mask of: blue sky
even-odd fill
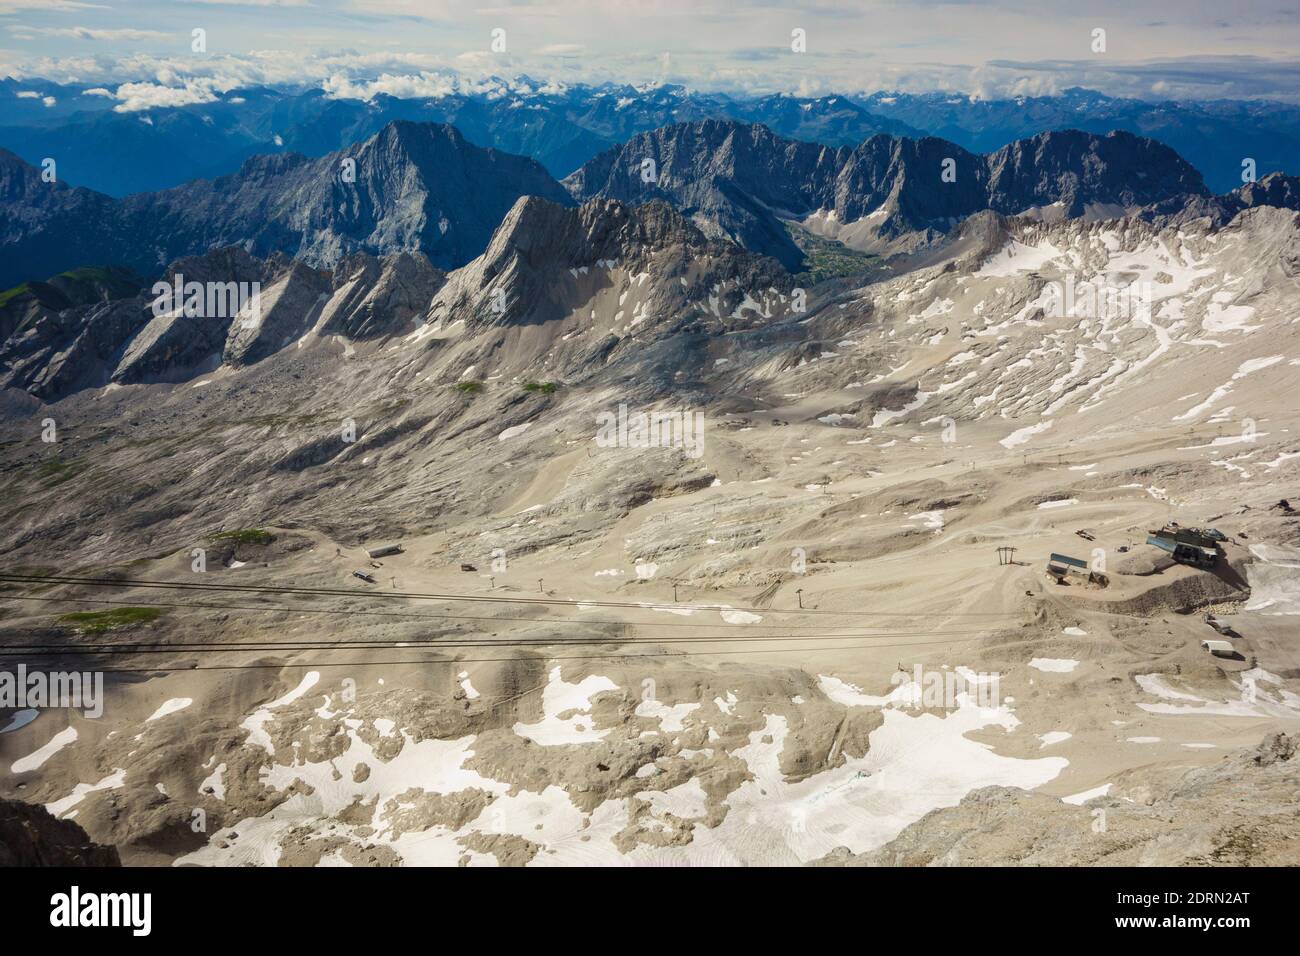
[[[1075,85],[1149,99],[1215,97],[1300,99],[1300,4],[1275,0],[1122,2],[875,0],[829,0],[799,5],[748,0],[565,0],[471,4],[444,0],[117,0],[0,0],[0,74],[101,84],[127,102],[176,101],[258,82],[323,86],[339,96],[367,96],[379,91],[429,95],[445,87],[453,73],[469,84],[483,77],[524,75],[560,82],[681,82],[700,89],[814,94],[827,92],[955,90],[985,96],[1048,94]],[[191,33],[206,30],[207,52],[191,51]],[[792,30],[806,31],[806,52],[791,51]],[[1093,52],[1093,30],[1106,30],[1106,50]],[[505,30],[505,51],[491,49],[492,30]]]

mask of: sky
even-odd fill
[[[100,85],[125,108],[199,101],[206,95],[256,83],[320,86],[340,97],[366,98],[380,91],[421,97],[447,90],[450,75],[469,85],[488,76],[525,76],[556,83],[680,83],[704,91],[802,94],[946,90],[986,97],[1049,95],[1074,85],[1141,99],[1264,98],[1300,103],[1300,4],[1293,0],[1099,0],[954,0],[826,0],[798,5],[752,0],[568,0],[475,3],[431,0],[0,0],[0,75]],[[205,50],[194,51],[194,30],[204,30]],[[1104,49],[1095,49],[1097,30],[1104,30]]]

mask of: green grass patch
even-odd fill
[[[49,576],[57,574],[69,574],[68,569],[39,565],[19,565],[4,568],[6,573],[28,576]],[[34,594],[42,593],[59,585],[55,584],[38,584],[33,582],[15,583],[0,584],[0,591],[9,592],[19,590]]]
[[[139,288],[139,279],[123,269],[100,266],[85,266],[67,270],[47,280],[50,285],[57,284],[75,287],[79,295],[87,295],[102,287],[107,287],[116,292],[135,293]]]
[[[802,228],[787,224],[787,228],[792,238],[805,256],[804,269],[795,276],[796,280],[810,284],[837,277],[859,275],[871,271],[880,264],[880,257],[874,254],[854,250],[837,241],[818,236]]]
[[[483,383],[476,381],[469,380],[459,382],[454,386],[456,390],[464,394],[480,394],[484,389]]]
[[[258,528],[249,528],[222,532],[212,535],[210,541],[231,541],[237,544],[264,545],[269,544],[274,540],[274,536],[266,530]]]
[[[65,307],[71,302],[93,301],[107,292],[110,298],[126,298],[138,292],[143,281],[128,270],[117,267],[88,266],[76,268],[62,272],[43,281],[28,281],[0,292],[0,307],[20,294],[30,293],[46,304],[56,307]]]
[[[0,292],[0,308],[2,308],[15,298],[30,290],[30,284],[25,282],[22,284]]]
[[[36,474],[44,489],[52,488],[69,480],[86,470],[88,466],[85,462],[75,459],[66,461],[59,459],[52,459],[41,463],[36,469]]]
[[[522,386],[525,391],[530,392],[546,394],[553,394],[558,388],[557,384],[553,382],[544,382],[540,383],[531,381],[526,383]]]
[[[59,618],[60,622],[70,625],[79,631],[87,633],[100,633],[152,623],[162,615],[163,608],[127,606],[102,611],[84,612],[76,612],[63,615]]]

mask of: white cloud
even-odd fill
[[[158,108],[187,106],[193,104],[214,102],[218,97],[214,81],[192,80],[181,86],[170,86],[154,83],[127,83],[119,86],[113,95],[120,101],[114,108],[115,112],[125,113]]]
[[[521,72],[556,84],[676,82],[695,88],[741,93],[797,92],[960,91],[982,98],[1051,94],[1070,86],[1085,86],[1113,95],[1153,98],[1269,98],[1300,102],[1300,26],[1293,0],[1240,0],[1236,8],[1177,0],[1099,0],[1111,46],[1106,56],[1088,56],[1095,16],[1073,0],[1004,0],[997,4],[967,0],[812,0],[795,8],[768,0],[675,0],[614,4],[601,0],[520,0],[475,7],[460,0],[330,0],[304,10],[276,9],[304,4],[255,0],[213,4],[195,9],[223,41],[204,57],[161,57],[130,53],[131,35],[153,32],[121,28],[123,36],[110,41],[112,30],[54,25],[17,30],[32,55],[0,50],[0,74],[107,85],[130,82],[179,87],[202,78],[231,77],[241,85],[321,85],[331,96],[367,100],[381,94],[419,97],[444,95],[452,70],[463,84]],[[103,38],[92,46],[117,55],[57,57],[76,35]],[[792,53],[788,37],[793,26],[807,29],[807,53]],[[0,0],[0,9],[50,9],[45,0]],[[259,35],[278,48],[221,53]],[[490,30],[506,28],[509,53],[490,52]],[[138,19],[140,27],[172,22]]]
[[[111,9],[107,6],[99,4],[80,2],[73,0],[0,0],[0,15],[4,15],[26,11],[36,10],[48,12],[57,11],[82,11]]]
[[[36,91],[17,91],[16,97],[22,99],[40,99],[44,106],[48,107],[52,107],[57,104],[57,100],[54,96],[43,95]]]
[[[975,66],[935,63],[913,66],[864,59],[850,64],[818,61],[813,70],[782,67],[780,61],[728,62],[722,55],[673,53],[670,69],[664,70],[659,50],[623,55],[597,55],[589,49],[580,56],[496,56],[481,50],[448,55],[409,51],[311,53],[292,50],[254,50],[238,55],[216,54],[201,58],[133,55],[19,58],[11,51],[0,51],[0,75],[102,85],[145,83],[173,87],[209,83],[222,90],[259,85],[319,86],[334,98],[370,100],[380,93],[400,97],[439,97],[456,91],[504,94],[519,82],[500,78],[522,73],[534,77],[530,89],[609,81],[636,84],[651,82],[682,83],[692,88],[746,94],[789,92],[810,96],[830,93],[947,91],[971,93],[979,98],[1049,95],[1071,86],[1082,86],[1113,95],[1147,99],[1220,98],[1261,98],[1300,102],[1300,62],[1252,57],[1160,62],[1090,61],[992,62]]]
[[[168,34],[157,31],[126,28],[114,29],[101,29],[78,26],[74,27],[33,27],[22,25],[8,26],[8,30],[20,39],[31,39],[38,36],[82,39],[107,42],[126,41],[135,41],[151,39],[166,38]]]
[[[538,54],[544,56],[578,56],[584,53],[587,49],[585,44],[571,43],[556,43],[544,46],[537,51]]]
[[[425,72],[415,75],[397,75],[385,73],[372,81],[355,81],[344,73],[340,72],[327,78],[322,84],[322,88],[331,99],[351,99],[369,101],[378,95],[384,94],[400,98],[440,98],[457,92],[458,85],[455,77],[444,74]]]
[[[312,6],[311,0],[191,0],[191,2],[226,6],[278,7],[303,7]]]
[[[541,83],[521,77],[506,79],[485,73],[478,76],[444,69],[424,71],[416,74],[383,73],[373,80],[354,78],[342,70],[328,77],[320,85],[329,98],[371,101],[375,96],[384,94],[399,98],[438,98],[457,94],[499,97],[510,94],[553,93],[563,92],[565,85],[554,81]]]

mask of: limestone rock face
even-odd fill
[[[640,134],[598,156],[566,178],[565,184],[576,198],[612,198],[636,203],[658,198],[670,201],[709,235],[730,238],[749,249],[775,257],[791,270],[800,267],[804,256],[780,220],[818,219],[817,226],[856,243],[944,234],[963,219],[986,208],[1010,216],[1051,206],[1054,217],[1118,214],[1165,200],[1209,195],[1198,172],[1172,150],[1152,140],[1119,131],[1103,135],[1072,130],[1042,133],[981,156],[936,137],[907,138],[878,133],[855,146],[832,147],[784,139],[763,126],[726,120],[707,120],[678,124]]]
[[[331,268],[348,255],[363,251],[376,255],[422,252],[439,268],[459,267],[481,252],[499,221],[521,195],[537,195],[559,203],[572,203],[566,191],[533,159],[471,145],[453,126],[395,121],[360,143],[313,160],[295,153],[251,157],[235,173],[154,192],[137,193],[119,200],[85,189],[41,182],[41,170],[0,150],[0,201],[5,213],[0,231],[0,289],[76,266],[120,262],[148,277],[170,261],[234,244],[261,258],[280,251],[311,266]]]
[[[54,401],[81,390],[115,384],[177,383],[222,367],[238,368],[257,364],[315,331],[361,341],[407,332],[423,316],[446,275],[420,253],[395,253],[379,259],[366,253],[353,254],[333,270],[316,268],[276,253],[263,260],[234,245],[178,260],[164,270],[159,283],[199,283],[205,291],[202,314],[191,314],[153,290],[119,280],[106,293],[121,297],[83,302],[37,288],[41,299],[30,296],[22,324],[0,345],[0,386],[23,390],[44,401]]]
[[[1012,788],[994,787],[972,792],[957,806],[931,812],[880,849],[856,856],[841,848],[819,861],[819,865],[849,866],[1064,865],[1140,865],[1145,866],[1294,865],[1296,744],[1294,736],[1271,734],[1255,749],[1236,752],[1216,765],[1195,769],[1167,779],[1146,779],[1141,771],[1131,772],[1118,789],[1077,806],[1051,797]],[[1095,825],[1104,812],[1105,826]]]
[[[378,258],[367,253],[356,253],[341,261],[334,269],[331,295],[324,309],[326,317],[322,330],[364,340],[405,330],[416,320],[423,317],[433,297],[446,278],[446,273],[432,265],[423,254],[402,252]]]
[[[478,253],[501,218],[520,195],[542,195],[559,202],[568,201],[563,189],[533,160],[471,145],[453,126],[394,122],[363,142],[312,161],[300,155],[254,157],[236,174],[124,199],[123,212],[148,233],[165,236],[170,255],[238,242],[259,256],[279,250],[315,266],[332,267],[343,257],[362,250],[376,255],[421,251],[442,268],[459,266]]]
[[[662,201],[635,206],[608,199],[592,200],[573,210],[532,196],[518,200],[497,230],[483,255],[453,274],[434,299],[429,311],[430,322],[465,320],[471,326],[537,324],[567,315],[581,301],[576,287],[589,280],[597,285],[613,270],[644,282],[652,283],[642,313],[656,323],[688,311],[720,283],[729,282],[746,289],[790,288],[790,280],[778,263],[723,241],[711,240],[694,224]]]

